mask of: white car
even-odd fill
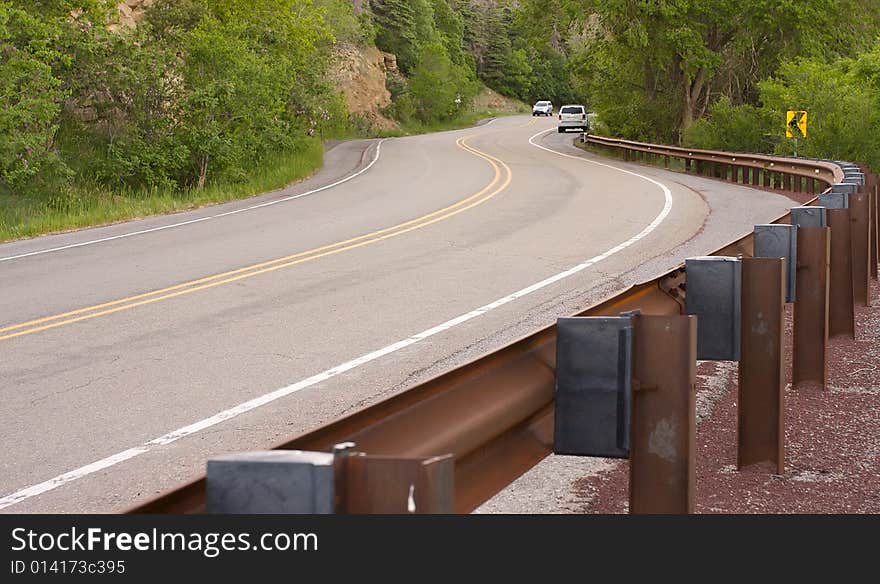
[[[558,132],[562,133],[569,129],[578,129],[584,132],[588,132],[590,128],[588,117],[586,109],[583,105],[563,105],[559,111],[559,117]]]
[[[549,101],[538,101],[533,105],[532,115],[535,116],[541,115],[552,116],[553,114],[553,104]]]

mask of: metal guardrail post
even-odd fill
[[[801,206],[791,208],[791,224],[799,227],[827,227],[826,208],[821,206]]]
[[[754,226],[753,237],[753,256],[763,258],[784,258],[786,265],[786,302],[792,302],[796,301],[797,230],[797,226],[782,224],[759,224]]]
[[[850,229],[851,223],[850,212],[849,208],[828,208],[826,212],[828,224],[831,231],[829,281],[829,337],[844,336],[854,338],[854,317],[853,284],[850,242],[851,238]]]
[[[695,403],[697,319],[691,316],[657,316],[635,315],[634,320],[634,345],[633,376],[634,380],[632,433],[630,457],[630,513],[692,513],[695,479]]]
[[[454,512],[454,457],[450,455],[426,458],[414,458],[368,455],[361,453],[352,453],[342,457],[341,473],[337,474],[336,483],[339,494],[336,512],[350,514],[450,514]]]
[[[686,278],[685,314],[698,316],[698,358],[702,360],[738,360],[740,347],[740,263],[737,257],[705,256],[685,259]]]
[[[220,456],[207,461],[206,507],[207,513],[234,514],[324,514],[333,513],[335,509],[334,465],[335,457],[331,453],[274,450],[268,451],[247,452]]]
[[[369,513],[373,514],[452,513],[454,506],[454,458],[450,455],[426,458],[410,457],[373,456],[353,451],[354,443],[345,443],[335,446],[333,453],[283,450],[248,452],[217,457],[208,461],[206,486],[207,512],[229,514],[290,514]]]
[[[825,350],[828,332],[828,265],[830,253],[830,233],[827,227],[799,227],[797,238],[797,281],[798,285],[797,300],[794,305],[794,317],[793,338],[794,336],[792,386],[796,387],[813,381],[824,389],[825,385]]]
[[[615,316],[559,318],[557,322],[556,390],[554,452],[568,455],[630,458],[630,513],[689,513],[693,511],[697,318],[692,316],[645,316],[636,311]]]
[[[742,293],[741,314],[742,346],[739,364],[738,417],[738,468],[765,461],[775,462],[778,474],[784,473],[783,344],[784,306],[786,298],[786,262],[784,258],[742,258]]]
[[[878,277],[877,271],[880,270],[880,191],[878,191],[878,185],[875,177],[874,188],[874,195],[873,199],[874,203],[874,222],[870,224],[874,226],[874,262],[871,268],[871,276],[873,274],[875,281]]]
[[[631,315],[615,316],[558,318],[557,323],[554,443],[554,452],[558,454],[625,458],[629,455],[632,381],[633,325]]]
[[[868,189],[870,196],[870,217],[871,217],[869,242],[872,252],[872,259],[870,267],[871,277],[876,280],[878,279],[878,263],[880,263],[880,238],[878,238],[878,229],[880,229],[880,212],[878,212],[878,204],[880,204],[880,195],[878,195],[878,187],[876,175],[871,175],[870,185]]]
[[[868,242],[869,227],[870,223],[868,194],[863,192],[858,192],[850,195],[849,201],[851,217],[851,247],[853,292],[855,302],[864,306],[868,306],[868,289],[869,265],[871,258]]]

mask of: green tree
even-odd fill
[[[729,97],[725,96],[710,106],[708,116],[697,121],[689,127],[685,134],[684,144],[691,147],[741,152],[769,153],[774,151],[781,140],[779,119],[775,119],[775,113],[749,104],[734,105]]]
[[[419,62],[409,81],[409,91],[415,103],[415,114],[422,122],[428,122],[452,118],[466,108],[475,92],[475,84],[468,74],[468,70],[452,62],[442,44],[436,43],[424,46],[419,56]]]
[[[57,157],[54,143],[58,116],[64,94],[61,88],[61,80],[54,76],[51,64],[62,56],[52,47],[51,39],[57,34],[49,26],[8,2],[0,2],[0,115],[0,183],[17,191],[25,189],[32,180],[48,168],[63,169]]]
[[[736,104],[754,102],[757,97],[757,83],[772,73],[781,61],[799,54],[832,54],[841,48],[833,44],[843,38],[850,39],[856,47],[858,37],[844,33],[864,16],[855,10],[862,2],[858,0],[759,0],[745,3],[732,0],[668,0],[650,3],[637,0],[592,0],[587,9],[595,15],[591,27],[584,29],[586,63],[579,70],[589,78],[589,88],[600,108],[627,109],[649,122],[646,137],[671,141],[708,111],[709,106],[721,95],[726,95]],[[641,122],[614,125],[621,132],[641,126]],[[600,110],[605,120],[613,117]]]
[[[374,0],[372,7],[375,22],[377,26],[376,43],[379,48],[396,55],[399,68],[405,74],[410,74],[418,64],[421,45],[438,41],[439,37],[433,21],[433,9],[428,0]]]

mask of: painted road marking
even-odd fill
[[[332,183],[306,192],[234,210],[213,215],[153,228],[72,244],[6,257],[0,257],[0,263],[12,260],[40,255],[131,237],[160,231],[233,215],[247,211],[258,209],[301,198],[330,189],[356,178],[367,171],[379,160],[382,144],[386,139],[380,139],[376,144],[376,150],[373,158],[366,167],[344,178]],[[498,119],[496,118],[484,123],[483,127],[490,125]]]
[[[0,498],[0,510],[52,490],[150,451],[157,447],[164,446],[275,401],[333,378],[341,374],[391,354],[455,327],[578,273],[629,247],[651,234],[668,216],[672,207],[672,194],[668,187],[654,180],[639,174],[577,157],[566,155],[535,144],[532,140],[546,131],[531,136],[529,143],[550,152],[596,164],[640,178],[658,186],[662,190],[665,200],[663,208],[653,221],[639,233],[618,245],[573,267],[483,306],[402,340],[341,364],[295,383],[247,401],[209,417],[173,431],[133,448],[121,452]]]
[[[0,258],[0,263],[7,261],[40,255],[122,239],[184,226],[233,215],[282,203],[312,195],[335,187],[356,178],[370,169],[379,160],[383,138],[376,143],[376,150],[372,160],[362,169],[333,183],[302,193],[234,210],[190,220],[142,230],[52,248]]]
[[[494,175],[492,181],[478,192],[447,207],[408,221],[347,240],[280,258],[142,294],[16,324],[0,327],[0,341],[7,340],[103,316],[230,283],[375,243],[425,227],[454,216],[488,201],[507,188],[513,178],[510,168],[502,161],[484,153],[466,144],[466,138],[460,138],[455,142],[460,148],[487,161],[493,167]]]

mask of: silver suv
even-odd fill
[[[562,133],[568,129],[575,128],[587,133],[590,126],[586,110],[583,105],[563,105],[559,111],[559,117],[558,132]]]
[[[552,116],[553,114],[553,107],[551,101],[538,101],[533,105],[532,115],[535,116],[541,115]]]

